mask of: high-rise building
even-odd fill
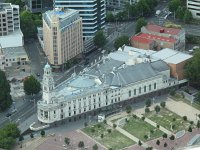
[[[200,19],[200,0],[187,0],[187,7],[191,12],[194,18]]]
[[[17,5],[13,5],[10,3],[0,3],[0,36],[4,36],[8,35],[8,34],[13,32],[18,29],[20,29],[19,11],[19,6]]]
[[[82,19],[79,14],[78,10],[56,8],[56,9],[49,11],[45,12],[43,15],[43,33],[44,47],[44,51],[48,57],[49,61],[51,64],[53,68],[59,68],[65,63],[79,54],[82,53],[83,49],[82,25]]]
[[[33,13],[44,12],[53,8],[53,0],[26,0],[26,5],[28,10],[29,10]]]
[[[139,0],[106,0],[106,6],[107,8],[116,9],[123,9],[125,5],[125,4],[129,3],[127,4],[133,4],[139,2]]]
[[[68,0],[54,0],[54,6],[60,8],[64,7],[74,9],[79,11],[79,13],[83,20],[83,38],[87,40],[88,39],[93,38],[98,29],[102,29],[104,28],[105,20],[105,11],[106,13],[105,4],[105,0],[86,0],[88,1],[82,0],[72,0],[74,1]]]

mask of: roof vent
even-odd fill
[[[125,68],[126,64],[124,64],[123,63],[122,68]]]
[[[164,33],[164,29],[160,29],[160,33]]]

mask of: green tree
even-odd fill
[[[164,147],[167,147],[167,143],[164,143]]]
[[[80,148],[83,148],[84,146],[84,142],[82,141],[81,140],[78,144],[79,149]]]
[[[131,113],[132,107],[130,105],[126,107],[126,111],[128,114]]]
[[[157,145],[160,145],[160,141],[158,139],[156,142]]]
[[[160,106],[156,105],[154,109],[155,109],[155,110],[157,114],[160,110]]]
[[[170,140],[174,140],[175,138],[174,134],[173,136],[172,134],[170,137]]]
[[[24,90],[27,95],[39,94],[37,93],[39,93],[41,89],[41,85],[39,81],[32,75],[28,77],[24,80],[23,85],[24,83]]]
[[[141,30],[142,27],[147,25],[147,23],[144,18],[139,18],[136,23],[135,31],[135,35],[136,34],[142,31]]]
[[[65,143],[65,144],[69,145],[70,143],[70,138],[65,137],[64,141]]]
[[[175,15],[176,13],[176,18],[180,19],[181,21],[183,19],[185,12],[185,8],[181,6],[179,6],[178,9],[177,8]]]
[[[45,131],[43,130],[42,129],[40,133],[43,138],[45,135]]]
[[[150,111],[150,110],[147,106],[145,109],[145,113],[149,113]]]
[[[12,103],[12,99],[10,93],[10,85],[6,78],[6,77],[5,73],[1,70],[0,71],[0,90],[1,88],[0,97],[0,112],[5,110],[10,107]]]
[[[183,120],[186,121],[187,121],[187,116],[183,116]]]
[[[150,107],[151,105],[151,99],[148,99],[145,101],[146,107]]]
[[[141,13],[141,16],[145,16],[150,14],[151,10],[146,0],[140,0],[137,4],[138,11],[139,9]]]
[[[98,147],[96,143],[95,146],[94,144],[92,149],[94,150],[98,150]]]
[[[165,132],[162,136],[163,138],[167,138],[167,134]]]
[[[35,37],[37,32],[36,29],[35,23],[32,17],[32,14],[28,11],[25,10],[21,12],[20,15],[21,29],[24,35],[24,39],[25,38]]]
[[[165,108],[166,104],[166,102],[161,102],[160,105],[162,108]]]
[[[192,132],[192,130],[191,125],[188,129],[188,132]]]
[[[115,49],[119,49],[118,48],[123,46],[124,45],[128,45],[129,43],[129,37],[127,36],[121,36],[119,37],[115,40],[114,45]]]
[[[187,9],[186,8],[183,19],[185,23],[189,23],[192,19],[192,13]]]
[[[115,18],[112,12],[108,12],[106,15],[106,22],[114,22],[115,20]]]
[[[180,7],[182,3],[181,4],[181,0],[171,0],[168,5],[169,11],[174,12],[178,9],[179,5]]]
[[[139,139],[138,144],[140,147],[142,144],[142,143]]]
[[[15,144],[16,140],[16,137],[17,139],[20,135],[20,130],[18,129],[16,124],[7,124],[6,126],[0,129],[0,147],[6,149],[11,149],[11,147]]]
[[[190,84],[195,87],[198,88],[200,87],[200,73],[199,69],[200,63],[200,50],[196,50],[192,58],[186,63],[184,71],[185,71],[185,76],[189,81]]]
[[[94,38],[94,42],[95,46],[99,47],[97,48],[102,48],[106,43],[106,38],[102,30],[98,30],[100,31],[97,31]]]

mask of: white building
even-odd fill
[[[166,62],[160,59],[156,58],[150,58],[150,54],[157,53],[154,51],[148,51],[134,48],[124,47],[124,48],[112,53],[98,61],[97,61],[88,68],[86,68],[78,75],[73,74],[72,77],[65,81],[59,85],[55,86],[51,71],[51,67],[47,64],[44,69],[43,82],[42,81],[43,89],[43,99],[37,103],[38,109],[38,120],[44,123],[51,123],[67,118],[83,114],[87,112],[92,111],[99,108],[105,107],[127,100],[132,99],[134,102],[134,98],[143,95],[163,89],[179,84],[180,80],[179,82],[176,78],[170,78],[170,69]]]
[[[200,0],[187,0],[187,7],[191,12],[194,18],[199,19],[200,19]]]
[[[13,5],[10,3],[0,3],[0,43],[2,48],[13,47],[23,46],[24,44],[23,38],[23,34],[20,29],[19,9],[19,6],[17,5]]]

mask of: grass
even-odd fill
[[[147,123],[141,119],[139,118],[134,118],[132,117],[128,120],[130,121],[126,123],[122,128],[131,134],[135,136],[140,139],[140,140],[145,141],[151,140],[162,136],[163,134],[163,132],[158,129]],[[150,138],[146,139],[145,136],[146,134],[148,137],[150,133]],[[152,131],[154,132],[151,132]]]
[[[147,117],[151,120],[162,126],[170,131],[177,132],[184,129],[187,130],[190,124],[188,121],[184,121],[181,117],[174,113],[164,108],[163,109],[162,107],[160,112],[156,114],[156,112],[154,111],[150,112],[144,115]],[[172,125],[174,125],[174,129],[172,131],[171,126]]]
[[[88,127],[87,127],[81,130],[84,132],[95,139],[96,140],[108,148],[112,148],[114,150],[119,150],[125,147],[131,146],[132,145],[136,143],[130,139],[122,134],[116,130],[106,125],[106,124],[101,123],[96,125]],[[111,133],[108,133],[107,129],[111,129]],[[102,134],[104,135],[102,139],[101,137],[101,133]]]

